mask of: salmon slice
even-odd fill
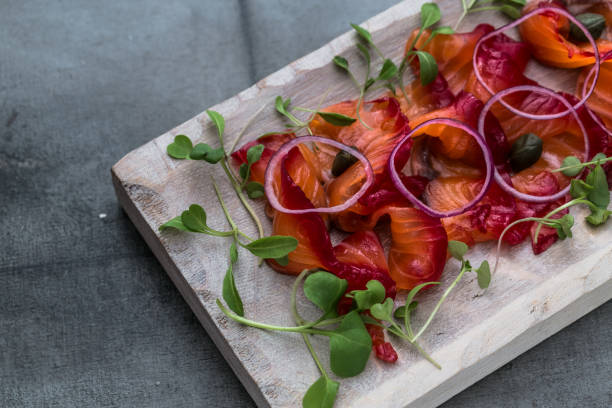
[[[475,46],[478,41],[482,36],[491,32],[494,28],[488,24],[480,24],[473,31],[465,33],[445,34],[438,34],[428,43],[424,46],[431,34],[431,30],[425,30],[417,42],[415,48],[421,50],[429,52],[435,59],[438,65],[439,72],[445,79],[452,94],[456,95],[463,89],[468,78],[472,70],[472,58]],[[407,52],[412,50],[411,46],[419,30],[414,30],[408,40],[405,51]],[[418,66],[416,57],[414,66]]]
[[[566,17],[552,12],[546,12],[532,17],[521,24],[519,30],[522,38],[530,47],[533,56],[539,61],[550,66],[562,68],[574,68],[592,65],[595,61],[593,49],[589,43],[578,44],[571,42],[568,38],[570,23]],[[568,10],[560,1],[551,0],[549,1],[533,1],[523,8],[523,15],[539,7],[553,7]],[[595,41],[601,56],[612,49],[612,42],[601,38]]]

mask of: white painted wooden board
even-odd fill
[[[444,367],[439,371],[402,342],[394,342],[400,357],[394,366],[371,358],[365,371],[357,377],[342,380],[337,406],[432,407],[441,403],[612,297],[612,232],[610,228],[592,229],[579,222],[574,229],[575,238],[558,243],[542,255],[534,256],[528,243],[505,251],[502,265],[485,294],[478,291],[474,276],[466,276],[449,297],[431,327],[422,338],[423,347]],[[219,184],[231,212],[238,223],[254,233],[252,222],[239,203],[219,167],[196,162],[173,160],[166,155],[166,148],[176,134],[186,134],[194,140],[216,144],[215,129],[203,113],[128,154],[112,168],[113,181],[119,201],[203,325],[258,405],[278,407],[297,406],[306,390],[318,376],[318,372],[298,334],[267,332],[239,325],[225,318],[215,304],[215,299],[221,297],[222,280],[227,266],[229,242],[222,239],[173,231],[158,232],[158,226],[178,214],[194,202],[205,207],[211,225],[219,229],[227,228],[212,188],[211,177]],[[343,54],[358,73],[362,73],[360,59],[354,50],[355,36],[348,32],[318,50],[273,74],[232,98],[212,108],[225,116],[227,146],[255,112],[266,106],[247,131],[244,140],[248,141],[266,132],[282,129],[282,122],[274,112],[273,101],[276,95],[290,97],[297,106],[316,106],[324,92],[330,89],[325,105],[358,96],[350,81],[330,63],[334,55]],[[245,252],[241,254],[235,273],[238,287],[243,299],[247,317],[279,325],[292,325],[289,309],[290,288],[294,278],[276,273],[266,266],[259,268],[254,257]],[[418,26],[418,12],[423,1],[405,1],[364,23],[386,55],[399,59],[410,31]],[[528,70],[530,76],[548,86],[573,90],[575,74],[565,72],[553,74],[533,63]],[[458,264],[451,260],[445,271],[442,285],[421,298],[416,321],[417,326],[458,272]],[[455,0],[438,1],[446,22],[456,21],[461,3]],[[461,28],[466,30],[483,21],[499,24],[505,20],[494,14],[483,14],[468,18]],[[485,258],[492,259],[493,245],[478,245],[469,255],[476,263]],[[314,339],[314,345],[323,357],[327,349],[327,339]],[[256,206],[261,219],[265,219],[262,203]],[[583,212],[579,209],[574,212],[582,220]],[[269,233],[271,223],[264,222]]]

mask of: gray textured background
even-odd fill
[[[0,0],[0,407],[73,407],[197,407],[253,406],[253,403],[117,203],[111,185],[109,169],[124,154],[214,104],[229,97],[291,61],[320,46],[347,29],[349,21],[360,22],[392,5],[394,1],[351,0],[298,2],[289,0],[217,1],[190,0],[173,4],[160,0],[134,0],[129,2]],[[608,303],[446,403],[443,407],[612,407],[612,303]]]

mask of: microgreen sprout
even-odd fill
[[[333,125],[342,127],[351,125],[357,119],[338,113],[321,111],[317,109],[312,109],[300,107],[292,107],[290,98],[284,99],[280,96],[277,96],[275,100],[275,107],[277,112],[289,119],[290,123],[286,127],[292,128],[296,132],[302,129],[306,129],[311,136],[312,134],[309,124],[317,115],[327,122]],[[304,121],[299,120],[292,112],[292,110],[311,113],[308,119]]]
[[[499,11],[513,19],[518,19],[520,16],[522,8],[526,5],[526,0],[461,0],[463,10],[453,29],[456,30],[467,15],[483,11]]]
[[[363,101],[367,92],[383,88],[387,88],[395,95],[397,85],[407,102],[411,101],[406,93],[403,78],[406,70],[414,58],[418,58],[420,67],[420,80],[423,85],[427,85],[435,79],[438,73],[437,63],[432,55],[425,51],[414,48],[424,31],[439,22],[441,15],[439,8],[435,3],[425,3],[421,9],[421,26],[414,40],[399,66],[384,55],[374,41],[371,33],[366,29],[356,24],[350,26],[355,30],[360,41],[357,46],[366,64],[366,72],[364,80],[360,82],[350,68],[348,60],[340,55],[333,57],[333,63],[347,73],[359,91],[356,109],[356,117],[366,129],[372,129],[361,117],[360,112]],[[455,32],[448,26],[433,28],[430,35],[421,48],[425,46],[438,34],[451,34]],[[368,48],[372,49],[382,62],[377,75],[372,77],[372,57]]]
[[[534,233],[534,243],[538,243],[538,237],[543,226],[555,228],[558,236],[562,240],[573,237],[571,229],[575,221],[573,216],[569,214],[554,218],[554,216],[573,206],[582,204],[587,206],[592,213],[584,219],[589,225],[597,226],[604,224],[612,213],[608,208],[610,201],[610,195],[607,177],[602,165],[608,161],[612,161],[612,157],[606,157],[603,153],[599,153],[591,160],[584,163],[574,156],[569,156],[564,159],[560,168],[551,172],[560,172],[569,177],[578,176],[585,168],[589,171],[584,180],[576,178],[570,180],[570,194],[573,199],[552,210],[543,217],[529,217],[517,220],[508,225],[502,232],[498,240],[494,272],[496,271],[499,261],[502,241],[506,233],[512,228],[518,224],[526,222],[534,222],[538,224]]]

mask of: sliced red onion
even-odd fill
[[[601,120],[590,108],[586,107],[587,111],[591,117],[600,128],[604,130],[609,137],[612,137],[612,132],[605,126]],[[585,95],[587,91],[587,85],[596,70],[595,64],[586,77],[583,85],[582,94],[582,99],[587,99],[590,95],[585,98]],[[602,64],[612,57],[612,50],[606,53],[601,58],[600,64]],[[597,81],[593,81],[593,85],[595,85]]]
[[[409,200],[417,207],[429,215],[436,218],[442,218],[449,217],[461,214],[467,211],[473,207],[481,200],[488,190],[493,180],[494,166],[492,154],[484,138],[475,130],[468,125],[455,119],[445,118],[437,118],[422,123],[401,139],[401,140],[394,148],[389,158],[388,165],[388,169],[394,186]],[[395,158],[397,153],[401,148],[403,144],[411,138],[413,134],[425,127],[434,124],[440,124],[449,126],[463,130],[475,139],[482,151],[485,160],[486,174],[485,180],[481,191],[476,195],[474,199],[461,207],[447,212],[438,211],[428,206],[411,193],[404,185],[396,168],[395,163]]]
[[[555,98],[563,103],[574,116],[583,134],[585,150],[585,161],[588,160],[590,148],[589,138],[585,128],[576,111],[572,105],[562,96],[547,88],[533,85],[521,85],[506,89],[497,93],[490,98],[484,106],[480,114],[478,122],[478,130],[482,133],[484,129],[486,115],[493,104],[499,101],[504,97],[515,92],[525,91],[542,93]],[[555,194],[544,196],[536,196],[520,192],[506,182],[496,168],[494,170],[495,180],[503,190],[515,197],[523,201],[535,203],[545,203],[557,200],[569,193],[570,185]],[[542,115],[535,115],[519,112],[518,115],[530,119],[536,120],[543,119]]]
[[[323,213],[335,213],[343,211],[354,205],[367,191],[374,181],[374,174],[372,166],[366,157],[356,149],[333,140],[327,138],[316,136],[302,136],[291,140],[280,147],[271,158],[265,172],[265,179],[264,188],[269,204],[275,209],[280,212],[290,214]],[[303,209],[288,209],[281,205],[274,191],[273,185],[274,173],[281,161],[292,148],[300,144],[310,142],[316,142],[330,145],[342,150],[346,151],[355,157],[363,164],[366,176],[366,180],[357,193],[343,203],[332,207],[327,207]]]
[[[574,105],[569,105],[567,110],[553,114],[539,115],[529,114],[513,107],[499,98],[499,102],[506,108],[515,114],[535,120],[542,119],[555,119],[565,116],[571,112],[571,108],[575,110],[581,107],[591,95],[595,89],[595,85],[599,76],[600,66],[600,57],[596,42],[592,36],[582,23],[567,11],[556,7],[543,7],[535,9],[516,20],[489,33],[480,38],[475,47],[472,60],[474,72],[479,83],[493,96],[495,92],[486,83],[478,69],[477,64],[477,55],[479,47],[488,39],[507,30],[517,26],[534,15],[538,15],[547,12],[552,12],[563,15],[579,27],[593,47],[595,60],[594,71],[595,69],[595,80],[586,95],[578,102]]]

